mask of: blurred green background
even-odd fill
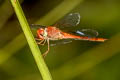
[[[120,62],[119,64],[120,56],[120,14],[120,0],[19,0],[29,23],[30,24],[35,24],[33,23],[44,25],[52,25],[58,20],[63,17],[67,14],[76,12],[80,13],[81,17],[81,21],[77,28],[80,29],[88,28],[97,30],[99,32],[99,36],[98,37],[108,38],[109,40],[103,43],[86,41],[73,41],[72,43],[61,45],[50,47],[50,51],[46,58],[45,59],[47,65],[53,77],[53,80],[120,80]],[[35,62],[28,45],[22,31],[16,16],[9,0],[0,0],[0,80],[42,80],[38,69]],[[47,45],[43,46],[39,46],[42,53],[47,50]]]

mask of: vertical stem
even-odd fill
[[[22,29],[24,33],[26,38],[31,50],[35,60],[39,69],[39,70],[41,73],[43,80],[52,80],[51,74],[50,73],[45,63],[40,51],[33,36],[31,31],[29,27],[29,25],[25,17],[21,7],[18,0],[10,0],[12,4],[12,6],[13,6],[19,21]]]

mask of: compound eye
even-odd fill
[[[42,35],[43,35],[44,31],[41,27],[39,30],[39,34]]]
[[[41,28],[37,30],[37,35],[42,37],[44,32],[44,29]]]

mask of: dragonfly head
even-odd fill
[[[44,39],[44,29],[43,28],[39,28],[37,31],[37,35],[39,39]]]

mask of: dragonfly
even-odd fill
[[[98,34],[99,33],[95,30],[91,29],[87,29],[77,30],[73,31],[76,26],[78,26],[78,25],[80,22],[80,14],[78,13],[71,13],[69,14],[63,18],[61,19],[53,25],[51,26],[44,26],[37,24],[33,24],[29,25],[33,28],[36,28],[37,29],[36,32],[37,35],[35,39],[36,39],[37,43],[37,44],[42,45],[44,45],[47,41],[48,47],[47,51],[43,54],[43,57],[45,57],[48,53],[50,49],[50,39],[51,41],[66,40],[83,40],[90,41],[103,42],[107,40],[108,39],[102,38],[97,38]],[[69,28],[72,28],[71,33],[70,31],[67,31],[67,29],[69,30]],[[66,29],[66,30],[65,32],[64,29]]]

